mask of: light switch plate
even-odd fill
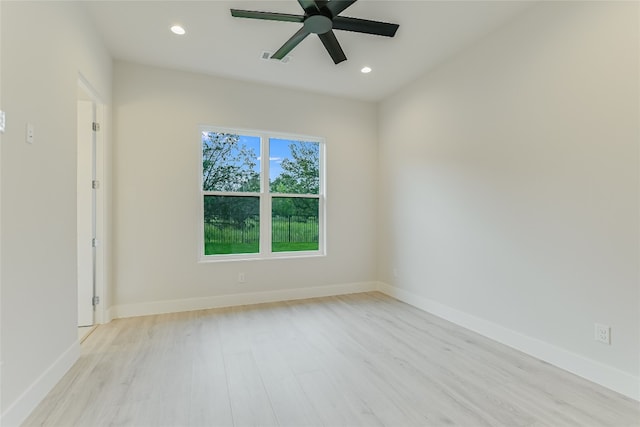
[[[34,140],[34,128],[33,124],[29,123],[27,123],[26,126],[26,142],[30,144],[33,144]]]
[[[0,111],[0,133],[4,133],[5,131],[5,112],[1,110]]]

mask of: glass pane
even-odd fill
[[[319,152],[320,144],[316,142],[308,142],[270,138],[269,143],[270,157],[269,162],[270,178],[270,189],[272,193],[295,194],[319,194]]]
[[[259,197],[221,196],[212,196],[204,195],[204,255],[226,254],[259,253],[260,228],[259,223],[259,208],[260,204]]]
[[[319,250],[319,198],[275,197],[272,200],[272,252],[315,251]]]
[[[204,191],[251,192],[260,192],[260,138],[257,137],[215,132],[202,132],[202,159],[203,171],[202,182]]]

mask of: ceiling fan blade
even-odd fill
[[[305,13],[310,15],[318,12],[319,11],[319,7],[318,6],[314,0],[297,0],[300,5],[305,11]]]
[[[389,37],[393,37],[400,25],[390,23],[347,17],[338,16],[333,19],[333,29],[341,30],[364,33]]]
[[[328,52],[332,58],[335,64],[337,64],[347,59],[336,37],[334,32],[332,30],[322,34],[317,34]]]
[[[326,7],[331,13],[332,16],[335,17],[351,5],[357,1],[355,0],[332,0],[327,2]]]
[[[276,59],[281,60],[305,38],[310,34],[303,26],[299,31],[294,34],[282,47],[271,56],[271,59]]]
[[[277,21],[296,22],[300,23],[304,21],[304,16],[298,15],[279,13],[252,11],[245,10],[231,9],[231,15],[235,17],[257,19],[270,20]]]

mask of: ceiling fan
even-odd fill
[[[335,29],[390,37],[394,36],[400,25],[395,24],[349,17],[339,16],[340,13],[353,4],[357,0],[298,0],[299,5],[304,9],[304,15],[299,15],[279,13],[231,9],[231,15],[235,17],[300,23],[304,25],[279,49],[270,58],[281,60],[304,39],[310,34],[317,34],[334,62],[338,64],[347,59],[333,31]]]

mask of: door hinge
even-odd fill
[[[100,184],[98,180],[92,180],[92,189],[99,189]]]
[[[92,238],[92,247],[97,248],[98,244],[98,242],[97,238]]]
[[[100,131],[100,124],[97,122],[92,122],[92,130],[96,132],[99,131]]]
[[[96,306],[97,305],[100,303],[100,297],[98,296],[94,296],[92,299],[92,305]]]

